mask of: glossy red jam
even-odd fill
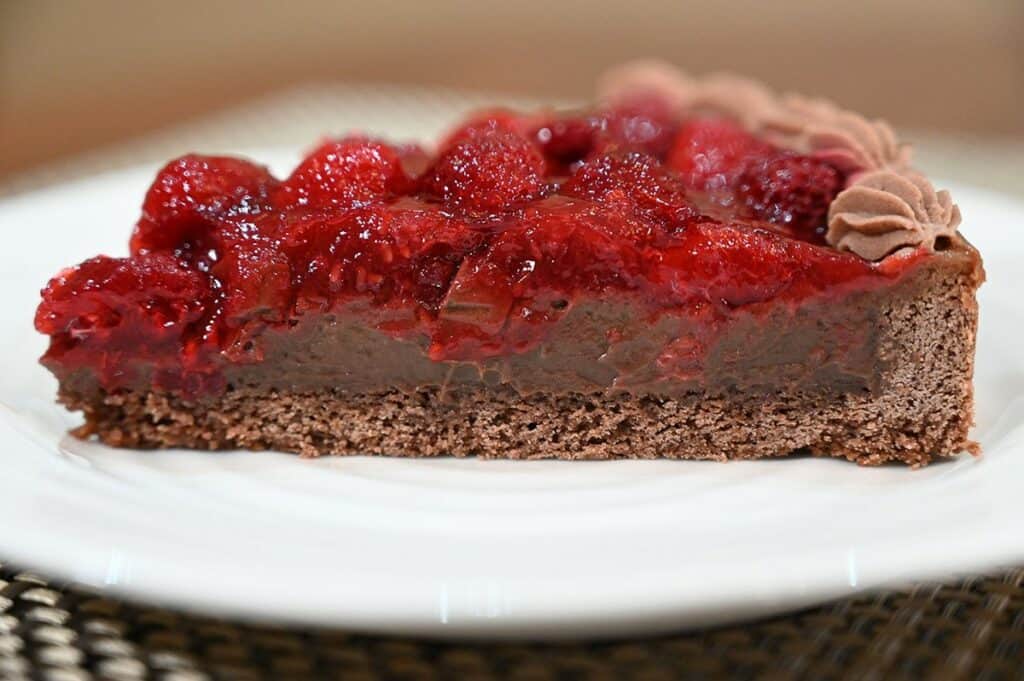
[[[274,178],[264,167],[234,158],[185,156],[163,168],[146,195],[127,259],[95,258],[61,273],[44,289],[35,327],[52,338],[44,362],[61,375],[89,368],[109,390],[142,382],[191,394],[220,390],[223,366],[262,360],[259,336],[270,328],[285,331],[302,315],[341,310],[356,301],[377,312],[369,322],[396,336],[425,338],[433,360],[474,359],[529,350],[581,299],[623,295],[648,315],[694,311],[717,319],[773,301],[790,302],[891,277],[893,273],[824,245],[823,232],[828,205],[843,185],[843,174],[823,161],[777,149],[724,120],[674,121],[656,102],[617,109],[528,116],[499,111],[476,116],[448,135],[435,154],[356,137],[328,141],[313,151],[286,179]]]

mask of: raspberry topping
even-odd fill
[[[754,216],[773,223],[790,227],[802,238],[824,242],[825,220],[829,206],[842,187],[842,178],[834,167],[811,157],[783,153],[749,163],[737,179],[737,196]]]
[[[446,134],[441,141],[438,148],[447,149],[464,140],[477,134],[484,134],[498,130],[520,135],[524,134],[529,125],[527,118],[513,111],[505,109],[493,109],[476,112]]]
[[[225,322],[231,326],[238,326],[251,319],[259,319],[269,322],[282,322],[289,316],[292,294],[290,260],[271,243],[256,241],[245,241],[231,246],[224,255],[212,268],[211,274],[224,286],[222,304]]]
[[[534,141],[540,148],[553,172],[560,175],[570,174],[594,149],[597,137],[602,127],[602,120],[592,116],[570,116],[551,119],[538,126],[532,133]]]
[[[680,127],[667,160],[669,166],[679,172],[686,186],[710,194],[713,198],[721,200],[730,195],[746,165],[753,160],[773,154],[777,151],[765,142],[756,138],[732,121],[716,119],[688,121]]]
[[[280,240],[281,248],[292,261],[299,304],[306,308],[326,309],[337,299],[346,295],[368,295],[378,304],[417,304],[429,311],[436,309],[463,256],[483,243],[483,234],[427,205],[405,210],[373,206],[336,217],[319,217],[296,222]]]
[[[567,175],[575,171],[582,162],[594,154],[639,152],[663,160],[671,147],[676,131],[676,125],[666,108],[659,102],[646,103],[642,102],[606,111],[553,117],[533,126],[532,137],[546,158],[553,174]],[[521,119],[516,125],[520,130],[524,124]]]
[[[275,201],[281,207],[305,206],[315,209],[342,209],[390,198],[408,191],[411,181],[406,175],[398,151],[389,145],[361,138],[348,138],[326,142],[309,154],[281,186]]]
[[[148,318],[154,326],[163,328],[190,323],[200,318],[208,288],[206,277],[183,267],[175,258],[162,255],[142,255],[129,258],[113,258],[98,256],[66,270],[50,281],[43,292],[43,301],[37,310],[35,324],[40,331],[50,334],[70,332],[72,336],[80,338],[99,330],[113,328],[125,323],[126,318]]]
[[[172,389],[189,385],[196,392],[218,389],[222,384],[214,372],[209,371],[209,356],[198,343],[184,343],[190,331],[201,324],[211,297],[208,277],[203,273],[187,269],[173,256],[154,254],[122,258],[96,257],[64,271],[50,281],[42,293],[43,301],[37,310],[35,324],[38,330],[51,336],[51,344],[42,362],[55,371],[72,370],[83,366],[93,368],[104,386],[113,387],[129,384],[140,376],[152,376],[152,382]]]
[[[631,291],[640,288],[647,262],[643,248],[631,238],[631,229],[622,230],[621,217],[608,218],[604,209],[595,206],[569,203],[528,209],[525,219],[494,237],[486,251],[467,256],[443,303],[429,354],[436,359],[466,359],[520,352],[529,348],[537,339],[538,331],[565,314],[580,290],[598,294],[611,291]]]
[[[691,225],[677,244],[663,249],[660,254],[660,273],[669,289],[731,309],[780,298],[799,300],[844,283],[855,281],[871,273],[870,266],[856,258],[851,258],[830,249],[779,236],[776,232],[740,223],[726,224],[709,221]]]
[[[640,101],[609,111],[604,118],[606,150],[615,149],[625,151],[637,151],[663,159],[671,148],[677,133],[677,126],[670,113],[662,101],[651,101]]]
[[[499,127],[469,128],[441,153],[425,182],[428,191],[441,199],[450,210],[477,216],[487,216],[505,213],[540,195],[545,186],[546,169],[544,160],[537,148],[522,136]]]
[[[820,236],[828,206],[846,179],[824,161],[779,150],[726,120],[676,121],[659,105],[634,104],[627,108],[529,116],[503,111],[479,114],[450,134],[434,156],[415,146],[395,146],[355,136],[326,142],[306,157],[286,180],[279,182],[264,168],[242,160],[187,155],[162,169],[146,196],[128,259],[96,258],[61,273],[44,290],[35,325],[52,340],[44,362],[59,373],[91,368],[107,390],[130,386],[139,378],[192,395],[222,388],[224,367],[263,360],[262,335],[287,332],[304,314],[361,314],[380,331],[424,343],[434,360],[472,359],[530,351],[582,301],[626,299],[644,315],[690,315],[708,325],[723,323],[737,310],[822,295],[835,287],[870,286],[900,273],[824,247]]]
[[[169,163],[158,174],[146,195],[140,218],[131,239],[130,246],[132,254],[169,253],[189,261],[199,258],[218,245],[217,227],[225,218],[257,215],[267,208],[268,195],[275,189],[277,182],[266,168],[241,159],[187,155]]]
[[[687,198],[685,188],[679,176],[665,167],[654,158],[637,152],[604,155],[584,164],[562,187],[561,194],[634,210],[638,216],[653,222],[671,231],[681,230],[686,222],[698,216],[699,212]],[[643,232],[648,235],[652,225],[645,225]]]

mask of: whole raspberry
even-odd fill
[[[674,138],[676,127],[672,113],[655,102],[635,102],[630,104],[588,114],[579,114],[550,118],[534,126],[532,136],[555,173],[565,175],[571,173],[583,161],[595,154],[640,152],[664,160]]]
[[[461,141],[473,135],[498,130],[519,134],[524,134],[529,125],[529,121],[523,115],[507,109],[492,109],[472,113],[455,127],[449,130],[441,139],[438,148],[446,149]]]
[[[666,168],[654,158],[640,153],[612,154],[598,157],[583,164],[561,189],[564,195],[583,198],[605,204],[631,207],[644,218],[657,220],[670,229],[679,229],[688,221],[700,214],[687,198],[684,187],[678,175]]]
[[[679,172],[686,186],[713,195],[720,193],[730,194],[739,176],[751,160],[774,154],[775,148],[753,136],[737,124],[726,119],[704,119],[688,121],[681,126],[672,145],[667,164]]]
[[[205,249],[203,243],[218,220],[228,214],[259,213],[276,183],[265,167],[236,158],[189,155],[172,161],[161,170],[146,194],[140,219],[131,238],[131,250],[133,254],[156,253],[177,253],[181,256],[185,251]]]
[[[96,257],[63,271],[51,280],[42,292],[42,301],[35,316],[35,326],[39,331],[49,334],[69,333],[75,338],[83,338],[97,329],[136,324],[145,319],[156,330],[181,326],[198,319],[210,290],[206,275],[186,269],[173,256],[158,254],[123,258]]]
[[[488,217],[502,214],[541,195],[545,187],[546,163],[536,147],[520,135],[501,129],[470,130],[453,145],[442,151],[433,168],[425,177],[425,187],[427,191],[441,198],[447,208],[479,217]]]
[[[754,216],[769,222],[790,227],[799,236],[806,239],[821,238],[829,206],[843,186],[843,177],[832,165],[811,157],[786,153],[780,153],[771,157],[750,163],[738,177],[737,197],[751,212]]]
[[[283,208],[302,206],[319,209],[330,208],[346,209],[403,194],[411,189],[412,183],[404,171],[398,150],[388,145],[362,138],[353,137],[324,143],[305,158],[282,185],[275,198],[275,203]]]

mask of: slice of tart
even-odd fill
[[[624,66],[606,77],[596,104],[582,111],[485,112],[459,125],[431,151],[356,136],[324,142],[283,179],[246,160],[189,155],[161,169],[145,198],[127,258],[96,257],[61,272],[46,287],[34,323],[51,341],[42,361],[60,380],[59,400],[86,417],[78,433],[115,446],[274,449],[301,453],[587,459],[642,458],[742,459],[805,452],[871,464],[897,460],[914,466],[976,448],[970,441],[977,288],[984,278],[978,253],[958,234],[959,209],[909,165],[909,152],[885,125],[816,100],[778,96],[751,82],[726,76],[694,80],[661,65]]]

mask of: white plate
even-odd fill
[[[35,362],[45,343],[30,327],[38,290],[59,268],[99,252],[121,254],[153,167],[102,176],[0,203],[2,286],[0,294],[2,384],[0,403],[0,557],[121,595],[224,615],[265,618],[370,631],[466,637],[555,637],[635,634],[710,624],[791,610],[881,584],[1024,561],[1024,364],[1020,297],[1024,288],[1024,203],[966,187],[953,187],[966,219],[965,231],[985,255],[990,280],[982,289],[982,322],[977,364],[978,423],[975,433],[986,453],[912,471],[899,466],[865,469],[841,461],[812,459],[727,463],[649,461],[572,463],[348,458],[305,460],[280,454],[123,451],[70,440],[64,431],[77,420],[52,403],[56,382]],[[286,170],[296,155],[278,152],[263,158]]]

